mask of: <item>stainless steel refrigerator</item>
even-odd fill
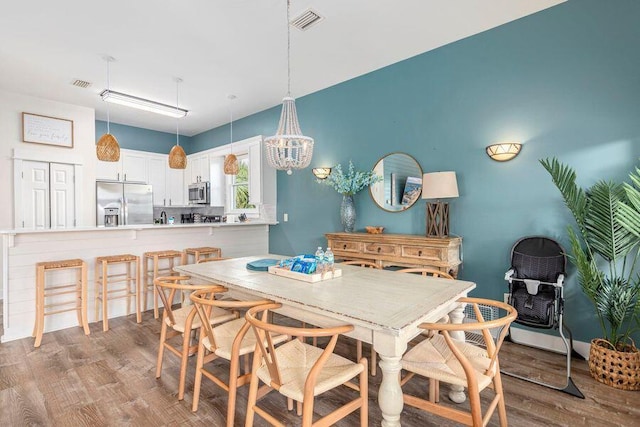
[[[96,197],[97,207],[96,211],[97,219],[96,224],[99,226],[105,226],[105,208],[118,208],[118,225],[147,224],[153,224],[153,199],[152,186],[147,184],[139,183],[127,183],[108,181],[96,181]]]

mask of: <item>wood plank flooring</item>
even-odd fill
[[[225,393],[212,383],[204,380],[198,413],[191,412],[193,377],[195,358],[191,358],[185,401],[177,401],[178,359],[166,354],[161,379],[154,379],[160,324],[149,312],[145,312],[142,324],[135,324],[135,315],[110,320],[110,330],[104,334],[101,323],[91,324],[91,335],[86,337],[78,327],[45,334],[41,348],[33,349],[33,339],[26,339],[0,344],[0,426],[169,426],[173,425],[224,426],[227,399]],[[573,359],[573,379],[586,396],[584,400],[503,375],[509,424],[515,426],[640,426],[640,392],[624,392],[603,385],[590,378],[586,361]],[[502,368],[529,374],[562,384],[564,376],[564,356],[507,343],[502,354]],[[455,424],[406,406],[402,416],[403,426],[451,426]],[[300,425],[300,418],[286,410],[285,399],[272,392],[262,403],[288,425]],[[376,398],[381,375],[378,368],[378,375],[370,378],[369,421],[372,426],[380,425],[381,417]],[[324,414],[353,391],[329,393],[316,400],[316,412]],[[239,391],[236,425],[244,425],[247,386]],[[342,337],[336,352],[349,357],[355,356],[355,341]],[[407,391],[418,394],[426,389],[426,382],[415,378],[405,386]],[[359,425],[359,416],[352,415],[336,425],[344,427]],[[220,361],[219,368],[221,373],[228,371],[228,365]],[[498,426],[497,414],[488,425]],[[443,385],[442,401],[449,402]],[[261,419],[256,425],[266,425]]]

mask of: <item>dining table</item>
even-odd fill
[[[351,324],[354,328],[347,336],[371,344],[378,354],[382,378],[378,392],[378,402],[382,415],[382,427],[400,426],[403,407],[403,399],[400,381],[401,359],[410,341],[423,331],[419,326],[422,322],[435,322],[447,315],[453,323],[461,323],[464,318],[464,305],[456,302],[476,287],[475,283],[469,281],[445,279],[356,266],[335,264],[334,271],[340,270],[340,276],[336,273],[325,273],[323,280],[314,283],[247,268],[248,264],[260,260],[279,260],[287,257],[281,255],[266,254],[174,267],[176,271],[196,278],[225,286],[230,297],[243,300],[263,298],[282,304],[277,313],[320,327],[330,327],[342,324]],[[465,401],[464,391],[461,387],[450,390],[449,397],[456,402]],[[460,334],[455,338],[464,340],[464,335]]]

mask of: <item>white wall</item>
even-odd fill
[[[14,149],[27,149],[56,158],[67,155],[82,159],[83,163],[82,192],[82,205],[88,208],[80,209],[78,225],[95,225],[95,115],[93,109],[48,100],[0,90],[0,199],[3,203],[0,212],[0,229],[14,229],[13,158]],[[67,148],[22,142],[22,112],[31,113],[65,119],[73,120],[74,130],[74,148]]]

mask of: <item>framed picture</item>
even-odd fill
[[[23,142],[45,144],[69,148],[73,148],[73,121],[71,120],[57,118],[22,112],[23,128]]]
[[[412,205],[417,200],[421,193],[422,187],[422,177],[407,177],[401,204],[408,207]]]

